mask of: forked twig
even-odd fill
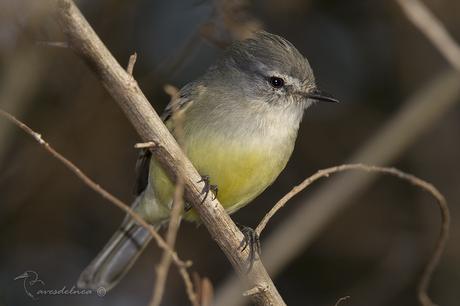
[[[273,207],[264,217],[257,227],[256,232],[260,235],[270,219],[275,215],[278,210],[285,206],[290,199],[319,179],[324,177],[328,177],[332,174],[349,170],[359,170],[384,174],[388,174],[394,176],[412,184],[428,192],[436,199],[441,212],[442,222],[440,233],[436,246],[422,274],[418,287],[418,298],[422,305],[429,306],[433,304],[427,293],[428,287],[430,283],[433,272],[438,264],[447,242],[450,224],[450,215],[448,206],[444,197],[433,185],[413,175],[401,171],[395,168],[383,167],[360,164],[347,164],[320,170],[302,182],[302,183],[295,187],[273,206]]]

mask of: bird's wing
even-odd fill
[[[174,111],[182,111],[192,104],[194,99],[193,99],[196,94],[196,89],[199,88],[198,82],[192,82],[182,87],[179,93],[179,97],[177,99],[173,99],[166,107],[161,117],[164,122],[167,122],[171,117]]]
[[[170,119],[174,111],[183,111],[189,106],[193,103],[194,97],[196,94],[197,82],[193,82],[186,85],[180,90],[178,98],[171,101],[166,107],[161,117],[166,124]],[[149,172],[149,167],[150,161],[152,154],[149,149],[141,149],[139,153],[138,158],[136,164],[136,181],[134,191],[135,195],[138,196],[145,190],[148,184]]]
[[[139,152],[135,167],[136,173],[136,178],[134,190],[134,195],[138,196],[144,191],[147,186],[148,182],[149,172],[149,166],[152,153],[149,149],[145,148],[146,149],[140,149]]]

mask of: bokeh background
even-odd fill
[[[309,59],[321,88],[332,93],[343,102],[339,105],[316,105],[309,109],[302,124],[294,155],[279,179],[251,205],[232,216],[240,223],[254,226],[279,198],[316,170],[348,161],[404,108],[408,99],[418,93],[416,99],[427,97],[424,93],[439,77],[454,73],[439,52],[408,20],[394,1],[286,0],[282,1],[138,0],[78,1],[79,7],[119,62],[125,65],[134,50],[139,54],[133,74],[157,112],[161,113],[169,98],[162,88],[166,83],[179,87],[199,76],[211,65],[230,41],[246,36],[250,30],[261,28],[286,37]],[[22,281],[13,279],[28,269],[36,271],[48,288],[73,287],[81,271],[98,252],[123,218],[123,213],[88,188],[28,136],[0,117],[0,305],[146,305],[151,297],[157,262],[161,253],[153,243],[122,282],[105,296],[44,296],[34,301],[25,294]],[[0,0],[0,107],[12,113],[43,135],[46,140],[105,188],[128,203],[132,200],[136,151],[132,146],[140,140],[134,129],[85,63],[69,49],[51,47],[42,42],[63,41],[63,35],[43,1]],[[425,261],[434,245],[440,224],[439,212],[430,196],[394,178],[383,177],[348,197],[342,207],[273,279],[288,305],[333,305],[341,296],[352,296],[344,305],[416,305],[416,285]],[[444,193],[451,207],[453,221],[450,241],[429,293],[440,306],[458,305],[460,298],[460,226],[458,222],[460,211],[460,83],[431,96],[430,105],[446,99],[453,100],[404,146],[386,163],[429,180]],[[193,260],[192,270],[210,279],[218,297],[222,285],[233,272],[230,264],[202,226],[182,224],[176,248],[183,259]],[[301,207],[322,204],[309,201],[309,194],[318,193],[334,180],[323,180],[292,200],[273,220],[262,237],[262,242]],[[454,38],[460,41],[460,2],[451,0],[425,0],[427,5],[443,22]],[[173,265],[162,305],[189,305],[182,281]],[[391,137],[377,152],[384,154],[396,145]],[[411,134],[413,126],[406,126],[397,135]],[[315,220],[315,215],[305,215],[306,225]]]

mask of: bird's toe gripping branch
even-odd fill
[[[204,182],[204,186],[201,192],[201,194],[205,194],[201,202],[201,204],[205,201],[211,191],[213,194],[213,198],[211,199],[215,200],[217,197],[218,191],[218,187],[219,186],[210,184],[210,177],[207,175],[203,175],[200,181],[196,183]],[[190,203],[185,203],[184,207],[184,211],[187,212],[193,207]]]
[[[242,252],[249,246],[249,250],[248,267],[247,272],[250,272],[256,259],[261,253],[261,249],[259,236],[255,230],[247,226],[242,225],[237,223],[238,228],[242,231],[244,237],[240,245]]]
[[[204,182],[204,184],[205,184],[201,192],[204,196],[202,203],[205,201],[210,191],[214,192],[213,193],[213,199],[214,201],[217,197],[218,191],[218,187],[219,186],[210,184],[210,177],[207,175],[203,175],[201,180],[197,183]]]

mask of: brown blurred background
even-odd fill
[[[239,27],[262,27],[291,41],[310,61],[320,86],[340,99],[341,105],[317,105],[309,109],[302,124],[294,155],[279,179],[251,205],[232,216],[240,223],[255,226],[267,210],[293,186],[318,169],[344,163],[389,120],[398,112],[408,97],[424,88],[450,68],[443,57],[409,21],[393,1],[288,0],[280,1],[233,1],[237,8],[233,10],[220,1],[200,0],[149,1],[87,0],[77,2],[83,13],[117,59],[124,65],[135,50],[139,56],[133,73],[157,112],[161,112],[169,99],[162,89],[165,83],[181,86],[199,76],[221,53],[220,46],[244,33]],[[160,251],[153,243],[125,279],[106,296],[43,296],[35,302],[24,293],[22,280],[12,280],[28,269],[36,271],[48,288],[72,287],[81,271],[97,253],[123,218],[123,213],[88,188],[23,132],[0,117],[0,305],[147,305],[151,294]],[[112,193],[127,202],[132,200],[136,152],[133,146],[140,139],[131,125],[88,67],[69,49],[49,47],[38,42],[63,40],[62,34],[42,1],[0,0],[0,106],[31,126],[59,151]],[[433,199],[419,190],[392,178],[384,177],[354,197],[350,206],[338,214],[308,246],[274,280],[288,305],[333,305],[340,296],[353,296],[345,305],[417,305],[415,290],[418,278],[439,230],[439,214]],[[451,207],[453,223],[448,248],[430,288],[430,294],[439,305],[458,305],[460,298],[460,227],[457,221],[460,214],[460,106],[456,103],[390,163],[430,181],[444,193]],[[231,266],[203,227],[183,223],[176,246],[181,258],[193,260],[192,270],[210,278],[216,290],[232,271]],[[426,0],[426,4],[444,23],[454,37],[460,42],[460,1]],[[189,305],[183,284],[176,269],[172,267],[162,305]],[[302,203],[301,195],[289,203],[270,224],[262,239]],[[311,193],[329,183],[325,180],[303,193]]]

